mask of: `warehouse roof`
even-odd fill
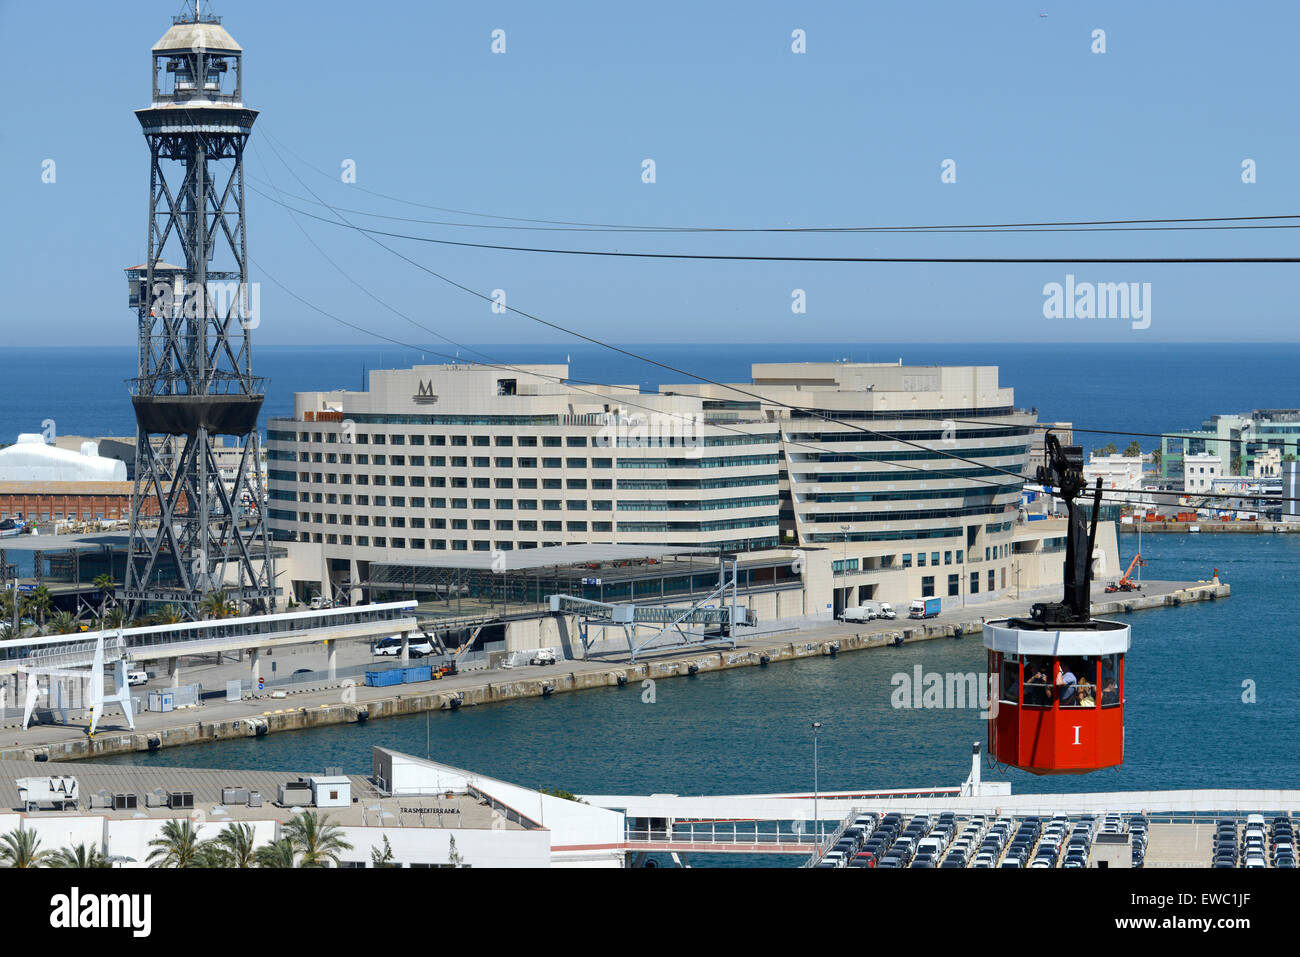
[[[131,496],[134,483],[127,481],[35,481],[0,481],[0,495],[88,495]]]
[[[493,815],[492,809],[478,797],[461,792],[428,796],[391,797],[380,794],[368,778],[357,774],[330,778],[297,772],[200,769],[107,764],[100,762],[43,762],[13,759],[0,761],[0,809],[22,810],[16,778],[70,775],[78,780],[78,811],[39,810],[30,813],[41,818],[95,814],[116,818],[176,818],[179,811],[165,806],[150,806],[149,795],[164,803],[169,792],[191,792],[194,810],[202,810],[206,821],[215,824],[272,819],[283,822],[291,819],[300,809],[276,805],[281,784],[310,780],[350,783],[352,805],[320,809],[330,823],[354,826],[499,828],[521,830],[520,823]],[[262,807],[222,803],[224,787],[259,791],[263,802]],[[136,808],[115,810],[111,807],[114,794],[135,794],[138,803]],[[180,815],[194,813],[188,807]]]

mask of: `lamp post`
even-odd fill
[[[820,848],[822,831],[818,805],[819,786],[818,781],[818,731],[822,726],[821,722],[813,722],[812,726],[814,741],[814,830],[818,847]]]
[[[843,595],[843,611],[847,611],[849,605],[848,600],[848,577],[847,550],[848,534],[851,527],[845,523],[839,527],[843,534],[844,540],[842,570],[844,576]]]

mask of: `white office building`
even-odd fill
[[[1125,456],[1117,453],[1103,456],[1091,455],[1084,467],[1084,477],[1090,489],[1094,487],[1097,478],[1101,478],[1103,490],[1138,490],[1142,489],[1143,467],[1142,456]]]
[[[751,381],[730,388],[694,383],[641,394],[636,388],[570,383],[568,365],[532,365],[503,370],[483,365],[443,365],[371,372],[368,390],[298,393],[292,419],[271,419],[268,430],[269,523],[277,538],[320,546],[320,565],[346,565],[353,581],[365,581],[369,563],[417,562],[432,553],[489,552],[578,544],[691,547],[751,554],[780,548],[830,551],[834,582],[825,613],[867,601],[937,596],[958,603],[1059,581],[1063,521],[1019,521],[1020,491],[1035,431],[1035,413],[1015,408],[1012,390],[999,384],[997,367],[924,367],[870,363],[776,363],[753,365]]]
[[[1214,483],[1224,475],[1223,462],[1219,456],[1209,453],[1192,453],[1184,456],[1183,463],[1184,492],[1188,494],[1210,493],[1214,487]]]

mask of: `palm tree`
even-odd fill
[[[390,867],[394,856],[389,839],[386,834],[384,835],[382,848],[374,845],[371,849],[371,862],[373,867]]]
[[[119,606],[115,606],[107,610],[101,621],[101,629],[116,629],[126,627],[128,623],[127,615],[123,608]]]
[[[228,603],[224,592],[218,590],[207,593],[200,602],[200,612],[203,617],[209,619],[219,619],[225,617]]]
[[[15,604],[18,604],[19,618],[25,611],[26,602],[21,595],[16,595],[12,589],[0,590],[0,623],[8,630],[12,629],[15,616]]]
[[[149,846],[154,849],[147,859],[150,867],[161,868],[186,868],[203,866],[207,862],[208,850],[206,843],[198,840],[198,833],[189,819],[166,821],[161,836],[149,842]]]
[[[256,852],[254,847],[255,837],[254,828],[248,824],[230,823],[219,835],[209,842],[213,866],[236,868],[250,868],[254,866]]]
[[[77,632],[80,626],[74,616],[70,613],[61,611],[52,616],[47,632],[55,634],[69,634]]]
[[[45,617],[52,607],[52,596],[46,586],[40,585],[35,588],[28,599],[28,605],[37,617],[37,622],[43,629],[45,622]]]
[[[155,624],[163,625],[179,623],[184,619],[179,609],[172,605],[168,604],[159,609],[152,617]]]
[[[53,868],[73,868],[78,869],[107,868],[111,865],[98,848],[91,844],[87,843],[53,851],[49,858],[49,866]]]
[[[286,824],[283,829],[285,835],[302,855],[300,863],[301,867],[318,867],[337,866],[341,852],[353,849],[352,845],[344,840],[337,826],[329,823],[327,816],[322,816],[313,811],[304,811]]]
[[[93,584],[96,589],[101,593],[100,614],[100,630],[104,630],[104,621],[107,601],[110,595],[115,589],[115,584],[111,575],[107,574],[100,574],[94,579]]]
[[[260,868],[292,868],[296,866],[296,849],[293,843],[289,838],[285,837],[258,848],[253,857],[256,866]]]
[[[40,841],[33,831],[16,829],[0,836],[0,866],[11,868],[40,868],[50,855],[49,851],[39,849]]]

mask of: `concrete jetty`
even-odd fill
[[[120,715],[108,713],[101,720],[101,731],[92,739],[77,725],[42,724],[24,731],[12,723],[0,728],[0,759],[68,761],[352,723],[579,691],[748,667],[943,638],[980,634],[984,621],[1027,612],[1027,601],[986,602],[949,612],[936,619],[839,623],[803,630],[740,638],[737,649],[669,649],[634,663],[609,659],[566,660],[547,666],[474,672],[434,681],[383,688],[364,687],[350,680],[315,685],[279,698],[266,693],[237,702],[215,701],[186,712],[136,715],[137,731],[126,731]],[[1103,617],[1228,598],[1230,586],[1214,582],[1176,583],[1147,581],[1140,592],[1095,595],[1093,613]]]

